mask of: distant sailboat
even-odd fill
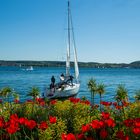
[[[57,83],[53,85],[53,83],[51,84],[49,88],[46,89],[44,96],[48,98],[64,98],[73,96],[77,95],[80,87],[79,78],[79,71],[77,57],[77,53],[75,45],[74,35],[72,23],[72,20],[70,8],[70,1],[68,0],[68,41],[67,52],[66,69],[66,73],[65,75],[61,75],[61,82]],[[73,46],[74,60],[75,76],[73,77],[70,73],[70,51],[72,46]]]
[[[33,66],[28,67],[26,70],[29,71],[33,71],[33,69],[34,71]]]

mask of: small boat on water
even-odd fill
[[[29,66],[31,67],[26,68],[26,71],[33,71],[33,69],[34,71],[33,66]]]
[[[75,44],[74,35],[73,27],[72,23],[72,19],[70,7],[70,1],[68,0],[68,32],[68,41],[67,52],[66,67],[66,71],[65,75],[61,73],[60,82],[56,83],[54,77],[52,77],[52,83],[47,87],[43,96],[49,99],[56,98],[65,98],[77,95],[80,87],[79,78],[79,71],[77,57],[77,53]],[[71,51],[73,47],[74,61],[75,76],[72,76],[70,72],[70,49]]]

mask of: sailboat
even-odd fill
[[[33,66],[31,66],[27,68],[26,71],[33,71]]]
[[[66,67],[66,71],[65,75],[61,75],[61,78],[60,82],[56,83],[57,84],[51,83],[50,87],[47,88],[45,93],[44,96],[50,99],[53,98],[65,98],[77,95],[80,87],[79,76],[79,70],[78,66],[77,53],[75,44],[74,35],[73,27],[72,23],[72,19],[70,5],[70,1],[68,0],[67,4],[68,8],[68,34],[68,41],[67,50]],[[70,48],[73,48],[74,60],[75,76],[72,76],[70,72],[70,52],[72,49]]]

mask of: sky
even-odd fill
[[[130,63],[134,61],[140,60],[140,0],[70,0],[71,6],[71,10],[73,21],[77,52],[78,54],[78,61],[83,62],[89,62],[112,63]],[[53,61],[57,60],[60,61],[64,61],[66,56],[67,36],[67,0],[0,0],[0,60],[34,60]],[[73,54],[70,55],[73,57]]]

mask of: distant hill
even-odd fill
[[[65,61],[8,61],[0,60],[0,66],[31,66],[46,67],[64,67],[65,65]],[[140,61],[136,61],[129,64],[121,63],[117,64],[119,63],[105,63],[89,62],[80,62],[78,63],[79,67],[86,67],[101,68],[140,68]],[[72,67],[74,64],[72,61],[71,63]]]
[[[136,68],[140,68],[140,61],[137,61],[130,63],[131,67]]]

